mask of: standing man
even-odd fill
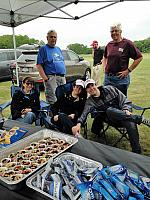
[[[39,51],[37,59],[37,67],[40,75],[43,79],[45,87],[45,91],[46,101],[51,105],[53,105],[56,101],[55,91],[57,87],[57,86],[62,85],[66,83],[65,75],[66,73],[66,69],[65,65],[64,60],[61,49],[59,47],[55,46],[56,44],[57,38],[57,34],[55,30],[49,30],[47,34],[47,39],[48,43],[40,48]]]
[[[100,86],[100,65],[102,64],[102,60],[104,51],[102,50],[98,44],[98,43],[95,39],[91,45],[92,47],[93,63],[92,78],[93,78],[98,86]]]
[[[122,28],[120,23],[116,23],[118,24],[115,24],[110,27],[110,31],[112,39],[107,45],[105,49],[104,54],[103,63],[105,71],[104,85],[112,85],[118,88],[123,94],[127,96],[127,90],[130,83],[130,78],[129,74],[137,67],[142,60],[142,55],[138,48],[134,45],[134,43],[129,40],[124,38],[121,36],[122,32]],[[133,63],[129,64],[129,58],[133,59]]]

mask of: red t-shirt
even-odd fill
[[[121,40],[123,41],[117,42],[112,41],[108,43],[106,47],[104,52],[104,56],[107,60],[107,64],[105,70],[106,73],[114,73],[114,74],[118,72],[126,70],[128,68],[129,60],[130,58],[134,60],[138,59],[138,58],[142,57],[142,55],[138,48],[134,45],[134,43],[124,38]]]

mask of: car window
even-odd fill
[[[70,58],[67,53],[67,51],[62,51],[62,53],[65,61],[66,60],[70,60]]]
[[[17,58],[19,58],[19,56],[23,53],[21,51],[17,51]]]
[[[26,62],[28,60],[36,61],[37,59],[37,55],[33,54],[22,54],[18,59],[17,61],[20,62]]]
[[[72,51],[68,51],[68,55],[72,61],[79,61],[79,56],[73,52]]]
[[[7,53],[6,52],[2,52],[1,54],[0,52],[0,61],[7,61]]]
[[[13,51],[11,52],[7,52],[7,60],[15,60],[15,55]]]

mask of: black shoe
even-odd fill
[[[147,125],[149,128],[150,126],[150,120],[143,117],[142,118],[142,124]]]
[[[142,121],[143,117],[139,115],[132,115],[132,118],[133,122],[139,125],[143,122]]]

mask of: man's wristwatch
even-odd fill
[[[131,70],[128,68],[129,74],[131,71],[133,70]]]

